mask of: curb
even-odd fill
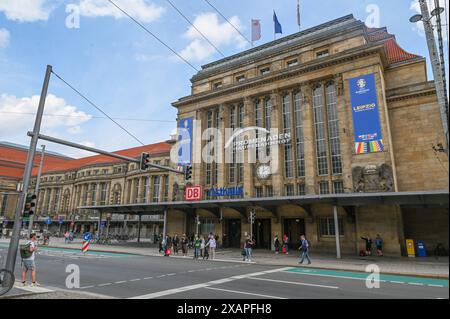
[[[252,262],[245,262],[240,260],[224,259],[209,259],[209,261],[229,262],[249,264],[254,264],[260,266],[280,266],[298,268],[309,268],[327,270],[331,270],[353,272],[365,273],[364,271],[352,269],[345,269],[336,267],[314,266],[306,266],[292,265],[284,263],[261,263],[256,261]],[[412,276],[425,278],[449,280],[449,275],[438,275],[428,274],[412,273],[389,271],[384,271],[380,274],[392,275],[407,276]],[[90,251],[100,253],[104,252],[105,253],[128,254],[130,255],[150,257],[168,257],[163,255],[155,254],[130,253],[126,252],[110,250],[104,250],[90,249]],[[65,249],[78,250],[78,249],[69,247],[47,246],[45,247],[52,248],[61,248]],[[189,256],[185,258],[182,256],[169,256],[173,258],[185,259],[193,258]]]

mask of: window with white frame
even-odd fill
[[[336,232],[335,231],[335,223],[334,218],[329,217],[331,218],[320,218],[319,222],[319,226],[320,236],[335,236]],[[344,224],[342,219],[338,217],[338,221],[339,235],[342,236],[344,235]]]
[[[285,134],[291,134],[291,98],[290,94],[285,94],[283,97],[282,109],[283,115],[283,129]],[[291,141],[284,144],[284,158],[285,178],[293,178],[293,163],[292,148]]]

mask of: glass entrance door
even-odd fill
[[[294,218],[292,219],[284,219],[283,226],[283,234],[279,237],[281,241],[285,233],[286,234],[287,234],[289,238],[289,249],[296,250],[299,248],[300,237],[301,235],[305,235],[305,224],[304,219],[300,218]]]

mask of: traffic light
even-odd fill
[[[35,194],[27,194],[26,199],[25,207],[24,212],[24,217],[29,217],[29,216],[34,214],[35,212],[37,197]]]
[[[186,166],[185,167],[185,180],[187,181],[191,179],[192,177],[192,166],[188,165]]]
[[[142,153],[141,155],[140,164],[140,170],[145,171],[147,168],[147,164],[149,163],[150,159],[150,154],[146,153]]]
[[[256,213],[255,211],[251,211],[250,214],[250,221],[252,225],[255,221],[256,217]]]

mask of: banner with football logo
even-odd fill
[[[350,96],[352,111],[354,131],[354,138],[355,142],[354,146],[356,154],[363,154],[368,153],[381,152],[384,150],[377,98],[377,93],[374,74],[370,74],[350,79],[349,78]]]

